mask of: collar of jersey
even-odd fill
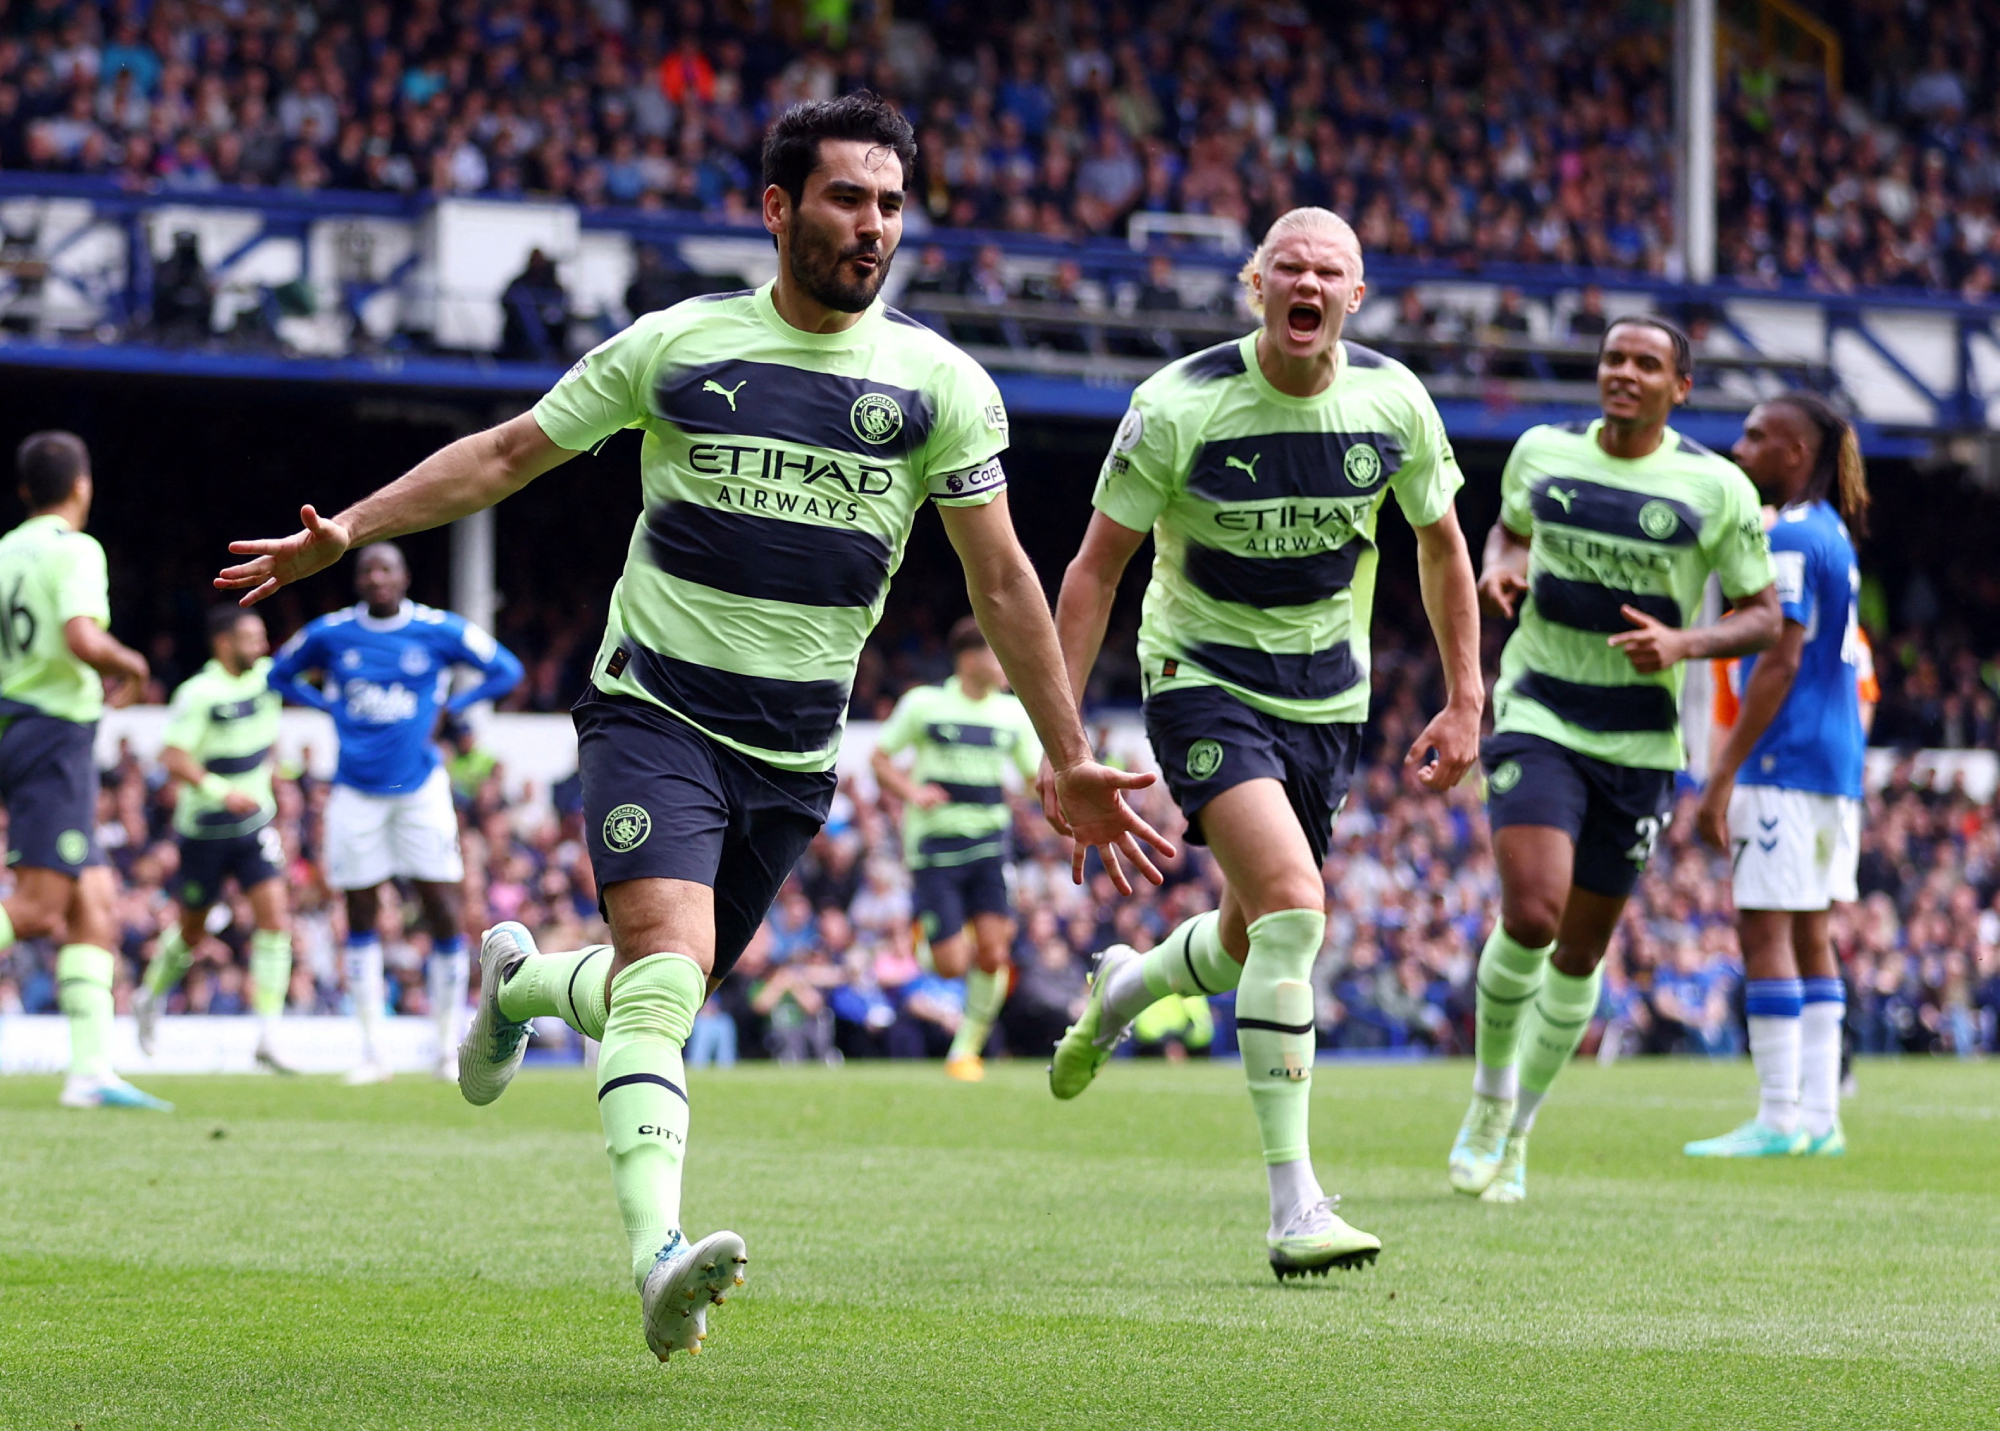
[[[1349,370],[1344,339],[1338,341],[1336,348],[1336,364],[1333,377],[1325,389],[1308,397],[1300,397],[1276,389],[1262,372],[1256,349],[1257,329],[1239,339],[1239,346],[1244,360],[1246,373],[1261,398],[1290,408],[1303,409],[1315,407],[1331,399],[1339,389],[1339,385]]]
[[[356,621],[363,629],[373,632],[388,632],[398,630],[409,623],[413,616],[414,602],[406,597],[402,602],[396,615],[389,618],[377,618],[370,615],[366,602],[357,602],[354,608]]]
[[[1639,466],[1673,454],[1679,450],[1680,434],[1670,425],[1663,428],[1660,443],[1654,450],[1640,457],[1624,458],[1606,452],[1598,441],[1598,435],[1605,420],[1601,417],[1592,420],[1583,433],[1583,439],[1597,459],[1612,465],[1611,471]]]
[[[855,346],[868,336],[875,324],[881,321],[882,302],[879,296],[852,326],[838,332],[818,333],[799,329],[789,323],[777,312],[772,296],[775,284],[773,278],[755,291],[753,306],[762,320],[786,341],[808,348],[823,350],[837,350]]]
[[[22,530],[40,524],[51,524],[65,532],[71,532],[79,530],[70,523],[67,518],[55,512],[44,512],[28,518],[20,524]]]

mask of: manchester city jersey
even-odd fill
[[[793,328],[776,312],[768,285],[754,291],[693,300],[645,317],[585,356],[533,410],[550,440],[572,451],[593,450],[620,428],[641,428],[644,511],[634,530],[591,679],[599,689],[657,704],[724,744],[783,769],[820,772],[834,764],[862,644],[877,622],[920,503],[975,505],[992,501],[1005,484],[997,456],[1007,444],[1007,421],[997,390],[981,367],[934,332],[878,302],[841,333],[812,333]]]
[[[454,712],[509,692],[523,677],[521,662],[483,630],[452,613],[405,601],[394,617],[376,618],[361,604],[320,617],[301,629],[281,648],[270,672],[270,684],[286,695],[330,713],[340,740],[335,782],[373,795],[399,795],[418,789],[440,762],[431,740],[441,705]],[[477,686],[446,699],[451,669],[469,665],[485,677]],[[321,673],[323,686],[308,681],[308,672]]]
[[[1738,782],[1861,798],[1866,737],[1860,720],[1858,685],[1863,657],[1858,616],[1859,573],[1853,542],[1841,518],[1829,503],[1823,501],[1784,508],[1768,533],[1784,617],[1806,628],[1800,666],[1793,684],[1775,719],[1752,749],[1738,777]],[[1757,657],[1744,657],[1741,673],[1744,690]]]
[[[1520,604],[1519,624],[1505,647],[1494,698],[1495,731],[1536,734],[1585,755],[1630,767],[1678,771],[1685,763],[1678,708],[1684,666],[1653,674],[1640,674],[1608,636],[1635,628],[1621,610],[1628,605],[1671,627],[1684,628],[1697,619],[1708,574],[1713,572],[1732,601],[1771,586],[1774,575],[1754,487],[1735,464],[1667,428],[1656,451],[1636,460],[1611,457],[1596,442],[1601,419],[1585,424],[1534,427],[1518,439],[1502,474],[1502,520],[1510,531],[1530,541],[1529,591]]]
[[[164,745],[188,753],[229,790],[257,801],[256,811],[239,815],[227,810],[223,799],[196,786],[183,787],[176,801],[174,822],[177,832],[195,838],[215,838],[247,834],[267,824],[275,812],[270,759],[277,740],[281,699],[267,684],[271,662],[267,657],[234,676],[213,658],[177,689],[171,699]]]
[[[1092,501],[1097,510],[1128,529],[1154,532],[1156,550],[1138,638],[1147,695],[1190,686],[1219,686],[1253,708],[1289,720],[1314,723],[1365,720],[1369,701],[1369,630],[1378,558],[1375,538],[1381,506],[1391,492],[1411,524],[1425,527],[1443,518],[1463,480],[1433,402],[1405,366],[1359,345],[1343,342],[1338,374],[1323,392],[1303,399],[1277,391],[1258,369],[1255,333],[1175,362],[1138,387],[1102,469]]]
[[[878,735],[878,748],[891,756],[913,747],[917,753],[909,777],[918,785],[935,784],[945,792],[947,801],[930,809],[908,804],[903,815],[906,858],[909,867],[948,866],[1004,855],[1011,815],[1002,781],[1009,766],[1031,783],[1041,760],[1041,745],[1017,696],[995,689],[976,701],[967,696],[955,675],[940,685],[917,686],[904,694]]]
[[[108,582],[104,551],[95,538],[74,529],[61,516],[46,514],[28,519],[0,539],[0,714],[32,711],[79,723],[94,722],[102,712],[102,685],[99,674],[69,650],[65,630],[68,621],[81,616],[109,625]]]

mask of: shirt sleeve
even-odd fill
[[[1769,534],[1771,553],[1781,607],[1785,618],[1809,629],[1813,623],[1820,564],[1816,544],[1809,540],[1804,524],[1784,521],[1782,517]]]
[[[990,503],[1007,485],[999,455],[1009,444],[1009,421],[998,388],[983,368],[968,362],[948,368],[950,375],[934,396],[939,409],[924,454],[924,475],[931,500],[942,506],[975,506]]]
[[[1724,475],[1724,502],[1705,544],[1709,561],[1720,582],[1725,597],[1734,600],[1760,591],[1774,583],[1776,575],[1757,497],[1749,479],[1731,465]]]
[[[1118,427],[1092,497],[1092,507],[1120,525],[1137,532],[1149,532],[1185,480],[1175,427],[1156,398],[1141,387]]]
[[[637,322],[582,356],[532,410],[535,420],[552,442],[570,452],[593,451],[619,430],[640,424],[651,414],[645,386],[663,341],[660,322],[650,318]]]
[[[305,679],[305,672],[324,669],[327,659],[324,648],[323,629],[316,623],[309,623],[285,642],[272,660],[267,679],[270,689],[295,702],[323,710],[332,710],[332,704],[321,690]]]
[[[1449,510],[1464,480],[1440,416],[1426,392],[1413,382],[1411,422],[1405,436],[1406,449],[1402,463],[1389,484],[1405,517],[1412,526],[1421,527],[1438,523]]]
[[[1532,493],[1528,485],[1528,464],[1525,454],[1529,436],[1525,434],[1514,445],[1504,466],[1501,482],[1501,520],[1509,531],[1523,538],[1531,538],[1533,531]]]
[[[92,618],[102,625],[109,624],[108,582],[106,561],[102,546],[89,535],[77,533],[62,538],[54,547],[61,556],[56,571],[54,594],[57,621],[60,626],[77,617]]]
[[[894,755],[911,747],[915,742],[919,722],[916,709],[920,699],[919,688],[913,688],[900,698],[878,733],[877,748],[886,754]]]
[[[169,702],[168,721],[162,742],[165,747],[192,753],[198,749],[206,727],[204,703],[198,699],[197,681],[183,682]]]

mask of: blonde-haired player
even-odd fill
[[[1187,921],[1145,956],[1119,945],[1100,955],[1086,1011],[1059,1044],[1050,1073],[1053,1093],[1073,1099],[1091,1082],[1136,1015],[1161,997],[1236,993],[1239,1041],[1270,1180],[1268,1258],[1280,1278],[1374,1261],[1380,1240],[1345,1223],[1321,1189],[1310,1160],[1307,1105],[1316,1045],[1309,974],[1323,939],[1325,894],[1320,873],[1335,816],[1354,776],[1369,699],[1369,623],[1378,556],[1374,539],[1384,497],[1391,492],[1417,532],[1422,597],[1444,658],[1448,704],[1411,745],[1404,764],[1430,790],[1453,786],[1475,759],[1483,696],[1473,573],[1452,503],[1462,479],[1435,406],[1410,370],[1339,335],[1365,294],[1362,254],[1352,228],[1328,210],[1303,207],[1277,219],[1242,272],[1249,308],[1263,319],[1258,331],[1173,363],[1138,388],[1098,479],[1092,521],[1062,587],[1056,618],[1073,689],[1082,690],[1098,652],[1120,575],[1150,530],[1157,548],[1139,636],[1148,735],[1194,842],[1208,844],[1226,880],[1220,909]]]

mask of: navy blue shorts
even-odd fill
[[[915,914],[932,944],[959,934],[970,916],[986,913],[1011,915],[1005,860],[996,856],[969,861],[956,866],[933,866],[912,870],[912,905]]]
[[[1544,737],[1519,732],[1490,735],[1482,745],[1482,761],[1487,773],[1489,822],[1494,830],[1517,825],[1546,826],[1564,830],[1575,844],[1572,884],[1591,892],[1615,898],[1628,897],[1638,882],[1658,838],[1670,820],[1675,778],[1674,772],[1624,766],[1581,754]]]
[[[180,856],[177,897],[185,909],[206,909],[220,900],[225,881],[232,878],[245,893],[264,881],[280,876],[284,857],[280,834],[275,825],[267,824],[258,830],[230,836],[203,839],[180,834],[177,840]]]
[[[1313,724],[1289,721],[1260,712],[1215,687],[1190,687],[1154,694],[1143,704],[1146,731],[1168,787],[1189,823],[1188,842],[1205,845],[1198,813],[1207,802],[1228,789],[1256,778],[1274,778],[1284,787],[1308,841],[1316,865],[1323,865],[1330,849],[1332,824],[1350,789],[1358,763],[1363,726],[1356,722]]]
[[[0,801],[8,808],[8,866],[49,869],[75,878],[83,869],[106,863],[94,837],[99,781],[94,759],[95,723],[78,723],[38,713],[0,715]]]
[[[671,878],[704,884],[714,891],[716,938],[715,978],[727,974],[746,947],[793,867],[825,822],[837,784],[834,772],[800,773],[780,770],[715,742],[669,712],[632,698],[606,694],[590,687],[574,706],[587,843],[600,893],[612,884],[636,878]]]

